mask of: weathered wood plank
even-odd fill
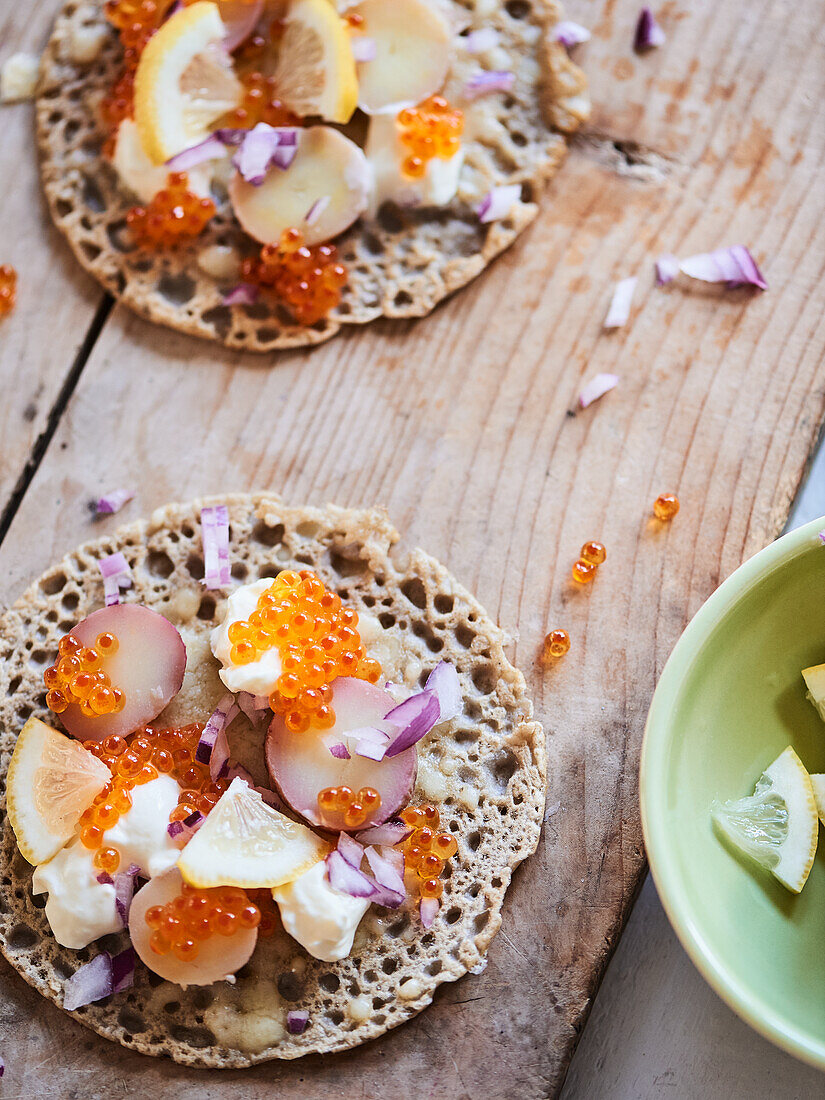
[[[39,436],[47,426],[49,415],[104,296],[102,291],[76,264],[52,224],[39,188],[32,103],[0,106],[3,139],[0,160],[3,202],[0,206],[0,263],[11,263],[18,271],[18,298],[15,310],[0,322],[0,376],[3,386],[3,400],[0,406],[0,510],[1,514]],[[14,52],[40,53],[61,0],[31,0],[25,4],[11,3],[0,5],[0,64]]]
[[[824,413],[822,257],[825,241],[816,177],[825,147],[822,38],[825,10],[811,0],[796,9],[797,33],[783,36],[770,2],[666,8],[667,48],[640,60],[629,51],[636,4],[604,0],[597,36],[582,56],[593,76],[597,132],[643,145],[627,155],[602,138],[580,144],[552,188],[538,224],[477,283],[420,324],[378,325],[269,364],[161,332],[115,309],[0,552],[0,599],[9,600],[49,562],[91,533],[83,500],[103,487],[134,484],[140,493],[126,516],[205,491],[268,487],[296,500],[387,505],[405,538],[439,556],[519,638],[515,650],[550,736],[551,764],[547,824],[539,854],[517,873],[486,973],[441,991],[431,1009],[398,1032],[349,1055],[269,1066],[219,1079],[239,1097],[257,1097],[274,1084],[284,1096],[546,1097],[557,1091],[599,978],[633,898],[644,865],[637,805],[637,761],[643,721],[655,679],[685,621],[724,575],[777,532]],[[4,993],[22,1014],[8,1055],[24,1091],[79,1088],[89,1079],[105,1095],[123,1095],[126,1075],[139,1073],[145,1094],[201,1095],[206,1077],[113,1050],[40,1005],[8,969],[1,971]],[[652,258],[664,250],[685,254],[739,241],[747,242],[764,264],[770,293],[652,286]],[[600,327],[616,278],[641,273],[632,322],[608,335]],[[568,569],[587,537],[602,537],[610,557],[591,589],[574,591]],[[605,369],[622,375],[621,387],[587,412],[568,417],[583,379]],[[544,630],[558,624],[570,629],[574,648],[557,669],[542,671],[535,658]],[[649,519],[651,501],[662,490],[678,491],[683,509],[670,529],[655,529]],[[68,1074],[46,1080],[56,1046],[58,1030]],[[570,6],[572,17],[596,24],[585,3]]]

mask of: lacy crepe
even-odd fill
[[[229,496],[232,577],[240,585],[285,569],[311,568],[367,621],[381,623],[368,647],[390,679],[417,690],[442,658],[457,667],[464,699],[463,715],[434,729],[419,744],[419,768],[413,800],[437,804],[443,828],[453,832],[460,847],[448,864],[440,910],[430,930],[422,928],[415,896],[396,911],[373,906],[361,922],[350,957],[334,964],[313,959],[279,927],[271,938],[263,938],[235,983],[183,989],[153,975],[138,961],[133,988],[70,1014],[103,1036],[138,1051],[201,1067],[244,1067],[264,1060],[343,1050],[378,1036],[428,1006],[438,985],[484,968],[484,956],[501,923],[501,906],[514,868],[537,847],[545,799],[546,761],[543,729],[534,720],[523,677],[503,653],[507,638],[479,604],[438,562],[417,548],[405,555],[393,548],[399,537],[383,511],[286,506],[273,494]],[[157,610],[174,622],[186,642],[188,662],[182,690],[153,725],[204,722],[224,693],[208,638],[225,611],[221,591],[204,591],[200,509],[207,500],[161,508],[150,519],[125,526],[74,551],[40,577],[0,619],[0,791],[18,732],[31,714],[56,727],[60,721],[46,709],[42,672],[56,659],[58,640],[104,601],[98,559],[121,550],[132,567],[134,586],[124,597]],[[101,950],[119,951],[129,943],[126,931],[106,937],[77,952],[57,945],[43,913],[44,896],[31,896],[32,869],[19,851],[0,798],[0,950],[29,984],[61,1006],[65,979]],[[263,754],[264,727],[255,731],[241,714],[228,729],[232,760],[247,765],[258,783],[268,784]],[[287,1033],[286,1016],[289,1010],[308,1010],[310,1023],[301,1035]]]
[[[442,0],[456,26],[470,29],[495,28],[501,41],[489,52],[489,67],[515,73],[515,87],[506,94],[485,97],[465,107],[465,159],[458,196],[444,208],[403,209],[385,204],[374,221],[362,218],[335,242],[350,275],[340,303],[327,318],[309,327],[296,324],[284,307],[263,298],[251,305],[228,306],[222,301],[234,280],[217,280],[198,263],[212,245],[230,246],[241,257],[254,254],[258,246],[243,233],[225,196],[217,194],[218,212],[200,237],[159,253],[137,250],[130,241],[124,218],[137,199],[123,187],[102,149],[106,137],[99,108],[121,70],[122,52],[117,33],[104,20],[101,2],[69,0],[59,15],[42,59],[36,110],[42,181],[51,213],[81,264],[115,297],[149,320],[234,347],[261,352],[323,343],[345,325],[362,324],[379,317],[419,318],[480,273],[536,217],[541,190],[562,162],[569,136],[589,115],[586,78],[553,35],[562,9],[552,0]],[[504,219],[483,225],[474,210],[492,187],[521,183],[521,199]],[[485,57],[457,49],[444,94],[453,101]],[[76,27],[108,27],[103,48],[92,62],[73,61]]]

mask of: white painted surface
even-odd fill
[[[706,984],[681,947],[666,918],[652,881],[648,876],[601,987],[562,1092],[562,1100],[646,1100],[650,1098],[720,1100],[792,1100],[825,1097],[825,1075],[779,1050],[742,1022]],[[821,443],[814,463],[791,516],[789,529],[825,514],[825,443]]]

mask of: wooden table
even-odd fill
[[[553,185],[535,227],[476,283],[421,323],[378,324],[312,351],[267,359],[246,357],[153,328],[110,303],[74,264],[38,199],[29,106],[3,109],[1,251],[20,271],[19,306],[0,328],[0,508],[0,601],[9,601],[51,561],[116,520],[92,528],[85,502],[102,490],[126,484],[139,492],[124,518],[201,493],[266,486],[295,501],[385,504],[406,538],[440,557],[518,639],[515,650],[549,734],[551,766],[546,827],[538,855],[516,875],[486,973],[443,989],[420,1019],[350,1055],[212,1077],[116,1051],[42,1002],[4,965],[0,970],[0,1043],[9,1065],[0,1096],[125,1095],[126,1091],[194,1097],[227,1085],[239,1099],[276,1089],[284,1097],[372,1097],[392,1088],[398,1096],[542,1098],[556,1093],[645,869],[637,802],[637,764],[643,721],[657,675],[687,619],[724,576],[780,530],[825,412],[822,163],[825,129],[822,5],[806,0],[789,11],[769,0],[665,2],[658,10],[669,37],[665,48],[640,58],[630,50],[637,0],[572,0],[569,14],[595,31],[579,58],[591,74],[595,116]],[[752,247],[771,285],[767,294],[678,285],[653,289],[652,258],[665,251],[683,255],[741,241]],[[34,0],[0,9],[2,52],[40,48],[58,0]],[[583,540],[602,538],[610,556],[592,588],[574,591],[569,570]],[[601,326],[616,279],[640,274],[631,323],[610,335]],[[585,413],[567,415],[584,380],[600,370],[620,374],[620,388]],[[544,672],[535,659],[544,631],[559,624],[572,632],[573,650],[556,669]],[[671,527],[659,529],[649,519],[652,500],[665,489],[678,492],[683,509]]]

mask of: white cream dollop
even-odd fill
[[[115,891],[113,885],[97,882],[99,871],[94,865],[94,851],[86,848],[75,838],[49,861],[36,867],[32,878],[32,891],[36,894],[48,892],[45,913],[56,941],[64,947],[80,949],[102,936],[124,927],[115,907]],[[160,775],[155,779],[131,789],[132,807],[103,835],[102,846],[117,848],[120,854],[120,869],[124,871],[133,863],[140,867],[144,877],[153,877],[177,863],[180,852],[166,831],[170,814],[177,804],[180,787],[169,775]]]
[[[119,123],[112,163],[122,183],[144,203],[150,202],[158,192],[167,186],[170,169],[164,165],[156,165],[144,150],[135,122],[128,118]],[[211,196],[210,183],[214,162],[208,161],[187,170],[187,188],[202,199]]]
[[[456,195],[464,154],[463,148],[447,160],[434,156],[428,163],[425,175],[420,179],[410,179],[402,173],[402,164],[407,153],[401,141],[395,115],[376,115],[371,118],[365,147],[366,157],[373,170],[374,188],[370,198],[369,214],[374,217],[383,202],[392,201],[401,206],[445,206]]]
[[[273,897],[278,904],[283,925],[287,932],[313,956],[323,961],[335,961],[347,957],[351,951],[356,930],[370,903],[368,899],[352,897],[333,889],[326,878],[326,862],[321,860],[291,883],[272,890]]]
[[[211,631],[211,651],[222,665],[219,675],[225,686],[234,694],[243,691],[254,695],[267,696],[274,690],[282,671],[280,656],[277,647],[266,650],[256,661],[243,665],[234,665],[231,660],[232,645],[227,634],[232,623],[246,621],[255,610],[260,596],[271,587],[273,582],[271,578],[265,578],[237,588],[227,599],[226,613],[223,623]]]

